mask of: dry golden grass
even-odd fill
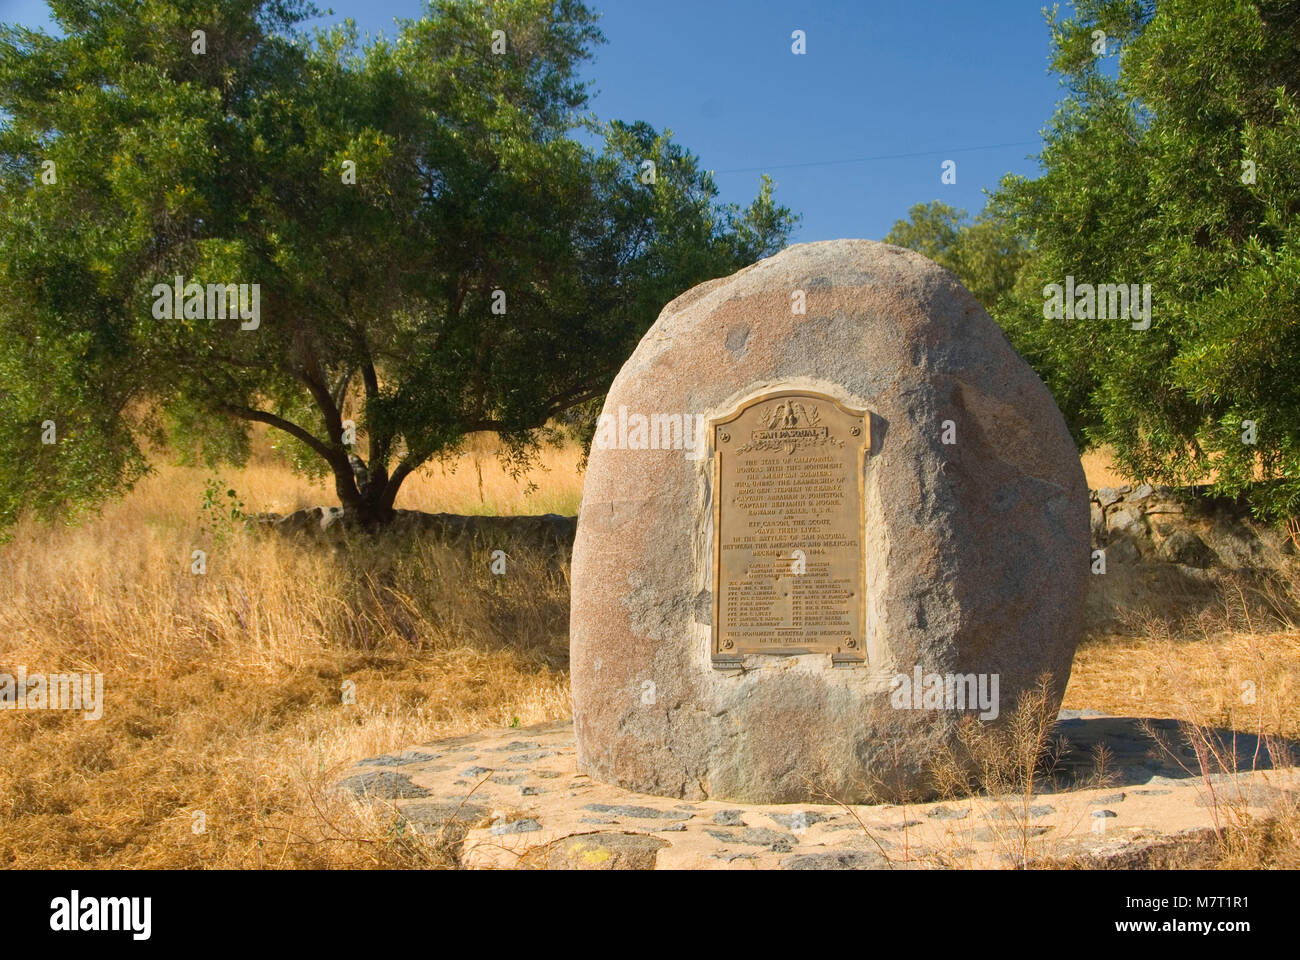
[[[1158,618],[1135,618],[1127,634],[1088,637],[1077,651],[1063,706],[1094,709],[1120,716],[1178,719],[1184,740],[1194,748],[1198,757],[1187,769],[1204,782],[1214,826],[1213,834],[1166,846],[1145,865],[1165,869],[1210,868],[1241,869],[1300,867],[1300,809],[1293,794],[1282,793],[1266,817],[1250,812],[1245,779],[1235,775],[1300,763],[1294,744],[1300,739],[1300,628],[1289,616],[1300,593],[1300,572],[1290,560],[1277,567],[1274,578],[1260,586],[1228,581],[1221,590],[1219,609],[1208,609],[1195,619],[1173,624]],[[1235,733],[1250,735],[1261,745],[1257,755],[1238,758],[1233,742]],[[1230,777],[1218,783],[1205,775],[1222,771]],[[1171,758],[1180,744],[1166,743]],[[1289,595],[1290,603],[1278,604],[1281,594]]]
[[[1133,481],[1119,473],[1114,465],[1113,454],[1110,448],[1104,446],[1089,450],[1082,455],[1081,459],[1088,485],[1091,490],[1103,487],[1118,487]]]
[[[199,528],[205,470],[164,467],[92,522],[71,529],[24,524],[0,551],[0,672],[101,672],[105,678],[105,714],[97,722],[61,710],[0,713],[0,865],[15,867],[314,867],[453,866],[455,861],[439,843],[394,832],[395,817],[328,791],[357,759],[485,727],[530,724],[568,717],[567,565],[516,548],[506,578],[488,573],[488,545],[447,547],[415,539],[357,538],[336,548],[253,534],[232,523],[215,538]],[[1258,628],[1228,615],[1194,630],[1142,623],[1126,635],[1091,639],[1079,651],[1065,703],[1123,715],[1170,716],[1299,738],[1297,631],[1280,625]],[[545,450],[541,471],[521,481],[502,471],[489,444],[478,444],[455,462],[424,470],[403,491],[399,507],[460,513],[574,513],[580,496],[579,450]],[[223,475],[249,511],[289,511],[334,500],[325,486],[292,476],[261,447],[247,468]],[[1242,825],[1240,836],[1257,840],[1217,849],[1217,861],[1241,865],[1284,862],[1296,850],[1296,819]],[[209,551],[207,575],[189,572],[194,548]],[[1241,699],[1241,683],[1256,682],[1254,714]],[[343,702],[345,680],[355,686],[355,705]]]
[[[499,445],[488,437],[472,437],[461,455],[427,464],[403,483],[394,506],[400,509],[482,515],[576,514],[581,498],[583,475],[578,468],[583,452],[576,444],[540,449],[535,467],[522,477],[511,477],[498,458]],[[273,453],[266,430],[256,429],[252,455],[245,469],[223,471],[223,477],[236,489],[249,513],[259,511],[282,513],[337,502],[331,478],[313,480],[289,471]],[[204,482],[211,471],[170,466],[144,482],[131,501],[136,508],[159,517],[178,516],[200,501]]]
[[[0,552],[0,672],[98,672],[104,674],[105,713],[97,722],[66,711],[13,711],[0,715],[0,864],[15,867],[221,867],[438,865],[447,861],[436,845],[392,833],[390,819],[326,790],[357,759],[479,727],[537,723],[569,716],[567,665],[568,568],[514,549],[506,577],[490,576],[487,549],[448,548],[423,542],[358,541],[340,549],[294,543],[234,527],[219,541],[197,531],[205,471],[167,468],[79,529],[24,525]],[[407,505],[461,512],[541,512],[561,506],[581,482],[571,469],[547,497],[526,493],[484,457],[482,499],[471,457],[453,474],[420,478]],[[250,511],[329,501],[279,467],[258,462],[228,477]],[[207,575],[189,572],[194,548],[208,550]],[[343,703],[343,682],[355,684],[355,706]],[[201,813],[207,831],[193,832]]]
[[[1136,480],[1120,472],[1114,461],[1113,448],[1107,445],[1102,445],[1091,449],[1084,453],[1081,458],[1088,484],[1091,489],[1097,489],[1101,487],[1119,487],[1125,484],[1134,484]],[[1212,468],[1196,482],[1208,484],[1215,482],[1218,476],[1218,470]],[[1262,479],[1268,475],[1261,460],[1256,466],[1255,475]]]
[[[1186,718],[1190,712],[1202,723],[1253,733],[1262,719],[1265,729],[1289,739],[1300,739],[1300,635],[1286,631],[1256,635],[1242,632],[1224,632],[1203,636],[1171,636],[1158,627],[1146,635],[1112,635],[1086,639],[1077,652],[1064,706],[1071,708],[1091,708],[1119,716]]]

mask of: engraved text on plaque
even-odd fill
[[[831,653],[837,662],[865,660],[863,462],[870,443],[868,413],[849,409],[829,397],[802,391],[784,391],[753,398],[731,415],[710,423],[714,457],[714,604],[712,658],[722,667],[746,654]]]

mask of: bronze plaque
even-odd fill
[[[869,445],[868,412],[848,409],[832,398],[805,391],[784,391],[753,398],[727,417],[710,422],[714,456],[714,587],[712,657],[717,666],[737,666],[742,655],[828,652],[836,662],[865,661],[865,594],[863,465]]]

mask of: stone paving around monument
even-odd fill
[[[572,723],[563,722],[518,729],[496,729],[415,746],[403,752],[362,760],[336,787],[397,813],[400,828],[444,836],[458,845],[458,860],[467,868],[634,869],[908,869],[1008,867],[1077,855],[1094,864],[1135,862],[1160,845],[1204,837],[1229,819],[1228,807],[1260,817],[1286,792],[1300,792],[1300,770],[1293,768],[1202,776],[1187,749],[1177,759],[1155,744],[1137,719],[1109,717],[1094,711],[1062,711],[1057,731],[1071,743],[1058,768],[1060,788],[1024,797],[982,797],[929,803],[846,806],[835,804],[762,805],[713,800],[690,802],[636,793],[594,781],[577,772]],[[1093,748],[1101,742],[1110,750],[1112,777],[1107,786],[1071,789],[1071,779],[1089,773]],[[1240,769],[1248,771],[1256,753],[1253,737],[1236,735]],[[1166,744],[1180,743],[1174,721],[1148,721]]]

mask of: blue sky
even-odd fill
[[[602,16],[601,27],[607,39],[586,71],[597,92],[591,107],[604,119],[644,120],[659,128],[667,127],[715,173],[724,200],[745,203],[754,195],[762,170],[776,178],[778,199],[804,216],[794,241],[855,237],[881,238],[913,203],[938,199],[976,213],[1005,172],[1035,174],[1039,136],[1062,90],[1047,70],[1049,36],[1038,0],[683,0],[587,0]],[[318,6],[334,10],[321,24],[354,18],[363,31],[393,31],[393,18],[419,16],[422,0],[318,0]],[[0,20],[36,25],[47,23],[44,0],[0,0]],[[790,51],[795,28],[806,32],[808,53],[798,57]],[[942,162],[956,161],[956,185],[941,184]]]

